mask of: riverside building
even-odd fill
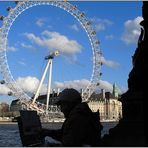
[[[118,121],[121,117],[122,119],[122,104],[119,100],[120,97],[118,93],[118,89],[115,83],[113,86],[113,90],[112,94],[111,92],[105,92],[104,88],[103,90],[102,88],[101,93],[98,94],[94,93],[91,95],[90,100],[88,103],[88,104],[92,111],[96,112],[99,108],[100,115],[100,119],[103,120],[113,120]]]
[[[112,93],[110,92],[105,92],[104,88],[103,90],[102,88],[101,93],[93,93],[90,98],[88,104],[90,108],[93,112],[95,112],[99,109],[100,114],[100,118],[102,121],[105,120],[111,120],[118,121],[122,116],[122,105],[120,101],[118,100],[120,97],[118,93],[118,89],[116,85],[117,84],[114,84]],[[51,104],[52,106],[55,101],[60,92],[59,88],[58,91],[52,90],[52,94],[50,94],[49,105],[49,110]],[[18,100],[13,100],[11,104],[10,109],[12,111],[18,111],[23,108],[22,107],[18,102],[20,101]],[[37,98],[37,102],[44,104],[46,104],[47,95],[41,95]],[[57,107],[51,109],[53,110],[50,111],[57,113],[57,112],[61,113],[59,108],[55,108]],[[83,95],[83,91],[81,89],[81,95]],[[60,115],[55,115],[57,116],[61,115],[59,114]]]

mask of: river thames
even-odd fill
[[[19,133],[19,131],[17,123],[13,122],[9,122],[11,123],[0,123],[0,147],[22,147],[21,141]],[[117,122],[106,122],[102,123],[103,126],[104,127],[102,131],[102,137],[105,133],[106,135],[111,127],[112,128],[116,126]],[[45,123],[47,124],[42,124],[42,127],[46,128],[50,128],[55,129],[61,128],[62,124],[60,123]]]

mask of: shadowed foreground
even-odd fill
[[[137,147],[144,146],[148,146],[146,139],[145,130],[144,123],[145,125],[144,114],[144,110],[146,102],[146,97],[144,97],[144,94],[146,94],[146,88],[145,86],[146,76],[148,76],[148,73],[146,69],[146,66],[148,62],[148,57],[146,52],[146,48],[148,48],[148,2],[144,1],[143,4],[142,13],[144,20],[140,23],[141,27],[141,34],[139,38],[137,46],[138,46],[132,58],[133,67],[130,73],[129,72],[128,87],[128,91],[122,95],[121,100],[120,100],[122,103],[123,117],[120,121],[118,125],[114,128],[110,130],[109,135],[105,135],[102,140],[102,146],[139,146]]]

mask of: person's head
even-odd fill
[[[65,89],[59,94],[57,103],[56,104],[60,106],[61,110],[61,112],[63,112],[65,117],[67,118],[70,112],[73,108],[74,107],[78,104],[82,102],[82,99],[80,93],[76,90],[72,88],[67,88]]]

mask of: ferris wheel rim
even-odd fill
[[[55,6],[64,10],[69,13],[74,17],[76,18],[76,19],[81,25],[85,31],[89,39],[90,45],[91,43],[91,47],[93,54],[93,69],[92,74],[90,79],[90,83],[86,88],[84,91],[85,97],[83,100],[87,101],[89,97],[87,94],[88,92],[86,91],[93,91],[97,84],[100,78],[100,74],[101,64],[100,62],[101,52],[99,45],[99,40],[97,39],[95,31],[91,25],[91,22],[85,17],[84,13],[80,11],[74,6],[68,2],[60,1],[24,1],[18,3],[15,8],[11,9],[8,15],[4,20],[4,22],[2,28],[0,28],[0,45],[1,43],[0,50],[0,60],[1,72],[5,80],[8,87],[12,90],[13,90],[15,96],[21,99],[21,101],[26,101],[26,97],[27,99],[31,99],[22,89],[17,86],[16,82],[13,77],[9,68],[9,65],[8,65],[6,52],[7,48],[7,39],[9,32],[9,31],[15,20],[22,12],[32,7],[40,5],[50,5]],[[2,41],[3,39],[3,43]]]

